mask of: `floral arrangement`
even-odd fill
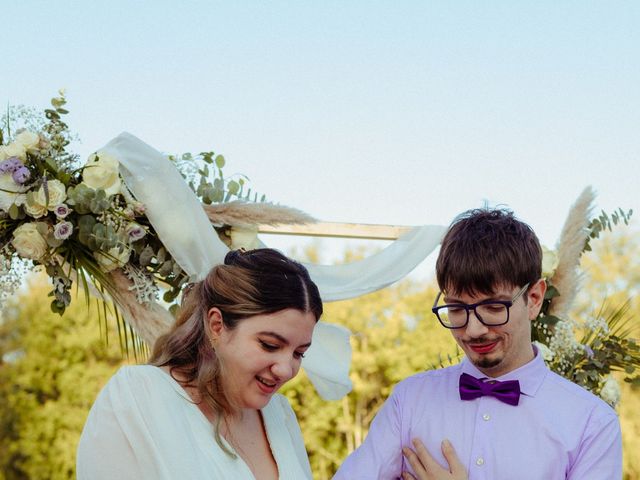
[[[640,367],[640,346],[629,336],[632,330],[629,325],[631,319],[627,316],[628,302],[612,310],[605,305],[591,317],[578,319],[569,317],[569,310],[578,291],[580,280],[579,262],[582,254],[591,250],[590,240],[597,238],[603,232],[622,222],[628,224],[632,211],[625,212],[620,209],[610,216],[603,212],[596,218],[589,221],[594,194],[588,187],[573,206],[563,229],[556,252],[543,248],[543,274],[547,283],[547,291],[540,314],[532,324],[532,335],[535,343],[541,351],[546,362],[552,370],[598,395],[611,405],[616,406],[620,399],[620,388],[612,373],[616,371],[626,372],[625,381],[638,383],[640,379],[635,373]]]
[[[23,274],[34,266],[43,266],[53,284],[51,308],[55,312],[62,314],[71,301],[71,288],[75,279],[87,290],[94,287],[113,296],[118,293],[109,274],[120,268],[128,278],[139,302],[143,304],[157,300],[160,290],[164,291],[163,300],[170,303],[176,299],[188,277],[162,245],[145,216],[145,207],[132,196],[119,174],[119,161],[101,150],[93,154],[81,165],[78,157],[67,150],[72,139],[63,117],[67,114],[64,91],[60,91],[46,111],[41,130],[21,129],[12,134],[11,119],[8,114],[0,130],[0,280],[3,286],[0,301],[19,285]],[[225,163],[224,157],[213,152],[204,152],[198,155],[170,156],[204,205],[237,199],[250,200],[251,191],[244,192],[245,180],[225,179],[222,170]]]

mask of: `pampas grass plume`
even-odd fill
[[[549,309],[549,314],[562,318],[566,317],[578,291],[580,279],[579,268],[580,257],[589,234],[588,226],[592,212],[592,204],[595,198],[595,193],[591,186],[587,186],[582,192],[572,207],[565,222],[557,247],[558,265],[554,274],[549,280],[552,285],[558,289],[560,296],[553,299]]]

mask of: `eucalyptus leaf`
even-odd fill
[[[177,277],[178,276],[183,272],[182,268],[180,266],[177,262],[174,262],[172,272],[173,275]]]
[[[230,194],[234,195],[238,193],[240,186],[236,181],[233,180],[228,183],[227,188]]]
[[[139,261],[141,266],[146,267],[150,265],[152,260],[154,256],[154,252],[151,246],[147,245],[141,252],[139,257]]]
[[[172,262],[173,261],[169,260],[167,262],[166,260],[158,270],[158,274],[162,276],[166,276],[170,274],[172,270]]]
[[[49,235],[46,237],[46,241],[49,247],[53,248],[57,248],[61,246],[64,242],[64,240],[56,239],[53,235]]]
[[[168,290],[164,292],[163,297],[163,301],[169,303],[176,299],[174,298],[176,297],[175,293],[170,290]]]
[[[20,209],[15,203],[10,206],[10,207],[8,212],[10,217],[13,220],[17,220],[19,217],[20,213]]]

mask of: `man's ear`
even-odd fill
[[[211,340],[217,340],[220,336],[223,330],[224,326],[222,315],[222,313],[217,307],[213,307],[208,310],[207,315],[207,325],[211,336]]]
[[[547,287],[546,283],[544,279],[540,279],[535,283],[529,287],[527,294],[528,303],[527,304],[529,315],[529,320],[534,320],[538,315],[542,306]]]

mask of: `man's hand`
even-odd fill
[[[403,448],[403,453],[408,460],[417,477],[407,472],[402,473],[403,480],[467,480],[468,476],[453,447],[448,440],[444,440],[441,446],[442,452],[449,465],[449,469],[442,468],[439,464],[430,454],[422,442],[418,439],[413,439],[412,443],[414,444],[415,452],[409,448]]]

